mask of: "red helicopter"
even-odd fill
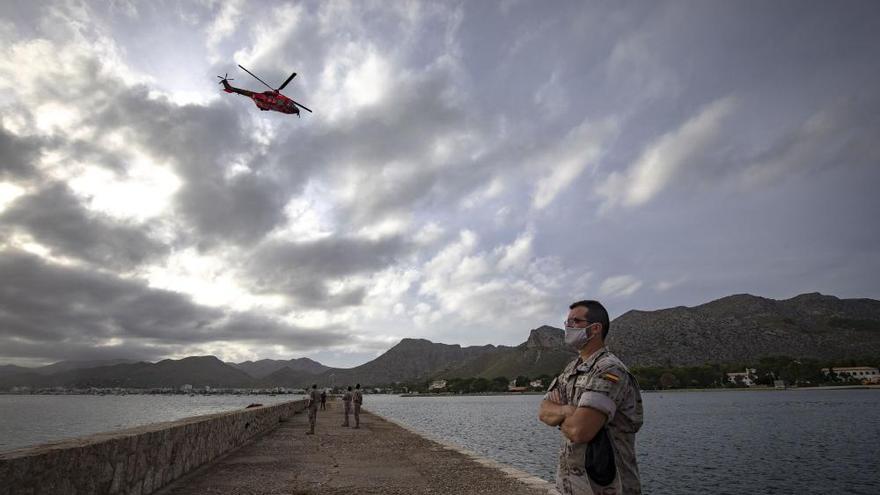
[[[218,76],[225,92],[230,93],[237,93],[252,99],[259,108],[263,111],[267,111],[272,110],[287,114],[295,114],[300,117],[299,107],[311,113],[313,111],[280,93],[280,91],[297,75],[295,72],[281,85],[276,89],[271,88],[268,84],[239,64],[238,66],[242,69],[272,90],[273,91],[255,92],[233,87],[227,82],[234,79],[228,79],[228,73],[223,76]]]

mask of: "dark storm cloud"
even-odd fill
[[[350,343],[353,334],[349,329],[333,326],[329,326],[317,329],[303,329],[295,326],[283,324],[253,312],[235,314],[224,320],[217,335],[219,340],[249,344],[281,345],[300,352],[315,349],[332,347]]]
[[[208,177],[194,178],[184,186],[177,198],[180,209],[197,228],[201,242],[213,240],[224,242],[247,244],[254,243],[284,220],[283,207],[287,199],[287,195],[281,186],[271,178],[257,174],[243,174],[221,182]]]
[[[220,311],[195,306],[185,297],[172,292],[150,289],[141,284],[96,271],[51,264],[38,257],[21,251],[5,250],[0,258],[0,273],[4,282],[0,292],[3,308],[1,329],[4,335],[37,340],[45,342],[85,339],[94,342],[113,337],[163,338],[187,340],[223,315]]]
[[[228,342],[248,344],[282,344],[294,349],[301,350],[338,345],[348,339],[346,332],[338,328],[307,330],[284,324],[254,313],[229,313],[218,309],[196,305],[186,296],[178,293],[150,288],[137,281],[123,279],[97,271],[51,264],[36,256],[21,251],[5,250],[0,257],[0,315],[0,340],[10,344],[0,347],[0,358],[27,357],[82,359],[113,356],[148,358],[179,351],[180,346]],[[107,352],[89,351],[88,347],[105,347]]]
[[[42,146],[41,140],[33,137],[18,137],[8,132],[0,125],[0,180],[25,180],[34,178],[38,175],[33,163],[39,156]]]
[[[78,162],[98,166],[114,173],[121,177],[125,177],[128,172],[130,157],[124,155],[115,151],[105,149],[102,145],[92,141],[82,140],[70,140],[55,148],[69,157],[75,157]]]
[[[777,181],[783,177],[795,174],[814,174],[821,170],[838,167],[870,167],[880,163],[880,142],[877,138],[880,134],[880,94],[860,92],[854,95],[842,96],[812,115],[800,124],[780,134],[770,145],[752,158],[742,160],[746,165],[746,180],[753,182]]]
[[[248,260],[245,276],[250,278],[255,288],[263,292],[276,293],[288,293],[299,303],[307,307],[347,306],[360,304],[365,294],[364,288],[356,288],[332,294],[328,290],[327,283],[335,279],[379,271],[395,263],[413,247],[399,237],[388,237],[377,240],[339,237],[328,237],[316,240],[300,242],[272,241],[259,247]]]
[[[467,101],[457,101],[454,97],[453,67],[437,66],[410,78],[406,78],[389,88],[389,97],[378,104],[363,109],[331,126],[305,130],[306,135],[293,134],[276,145],[279,161],[334,182],[339,173],[351,167],[364,174],[350,203],[339,205],[339,220],[354,227],[365,224],[388,215],[434,206],[449,207],[491,178],[493,159],[477,161],[470,156],[475,148],[490,148],[495,144],[487,138],[486,124],[476,120],[466,106]],[[453,147],[450,158],[446,161],[432,157],[435,147]]]
[[[148,235],[149,225],[129,225],[89,211],[64,183],[52,183],[34,193],[20,197],[0,216],[0,230],[8,234],[20,230],[31,235],[37,242],[49,248],[54,255],[71,257],[86,261],[101,267],[126,270],[166,254],[168,250],[163,244],[154,240]]]
[[[201,243],[230,242],[248,244],[258,240],[283,220],[283,208],[288,196],[285,171],[273,169],[266,157],[255,152],[255,145],[241,117],[225,100],[209,106],[177,106],[163,99],[149,98],[145,87],[136,87],[119,95],[105,111],[94,116],[93,122],[104,129],[129,129],[131,138],[141,143],[154,157],[171,162],[184,183],[176,194],[177,212],[195,228]],[[229,174],[229,166],[240,162],[245,169],[236,174]]]
[[[111,360],[122,359],[140,361],[157,361],[177,352],[174,345],[157,345],[127,342],[111,345],[101,345],[87,338],[78,341],[74,340],[62,339],[49,341],[28,338],[4,336],[0,335],[0,360],[7,361],[13,360],[34,363],[48,363],[66,360],[80,360],[84,361],[99,360]]]
[[[389,163],[421,158],[430,151],[437,138],[442,138],[468,130],[468,115],[463,102],[455,101],[449,92],[453,85],[452,67],[437,66],[413,77],[403,79],[388,89],[390,94],[377,104],[361,109],[350,118],[345,118],[331,127],[323,127],[313,132],[309,144],[329,162],[343,163],[352,161],[365,168],[374,169]]]

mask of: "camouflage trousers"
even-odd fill
[[[309,408],[308,417],[311,431],[314,431],[316,425],[317,409],[318,408]]]
[[[345,402],[344,409],[344,421],[343,426],[349,426],[349,416],[351,412],[351,406],[350,402]]]
[[[563,495],[623,495],[619,475],[610,486],[601,486],[590,480],[586,473],[576,473],[566,469],[559,467],[556,474],[556,486],[558,491]]]

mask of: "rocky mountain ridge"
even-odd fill
[[[303,357],[289,360],[276,360],[266,359],[255,361],[248,361],[240,363],[235,363],[227,362],[226,364],[241,370],[253,377],[260,379],[286,368],[293,372],[304,372],[312,374],[317,374],[329,369],[329,367],[311,359]]]
[[[486,356],[510,347],[489,345],[464,347],[457,345],[434,343],[425,339],[404,338],[396,345],[372,361],[356,367],[347,369],[331,368],[317,375],[311,374],[306,375],[284,371],[265,378],[260,384],[267,386],[271,385],[295,387],[304,387],[314,384],[323,384],[327,386],[353,385],[357,383],[368,384],[389,384],[403,382],[410,383],[430,379],[440,370],[447,369],[457,364]]]
[[[630,366],[687,366],[708,363],[751,363],[763,356],[786,356],[827,360],[880,356],[880,301],[869,299],[843,299],[811,292],[785,300],[776,300],[745,294],[733,295],[690,308],[678,307],[653,311],[630,311],[613,320],[607,342],[609,347]]]
[[[607,343],[609,348],[630,366],[689,366],[710,363],[753,363],[762,357],[778,355],[825,360],[870,359],[880,357],[880,301],[869,299],[842,299],[812,292],[785,300],[776,300],[744,294],[730,296],[693,307],[677,307],[652,311],[632,310],[613,320]],[[0,365],[0,390],[18,386],[117,387],[148,388],[184,385],[222,387],[305,387],[314,383],[323,386],[339,386],[360,383],[367,385],[422,382],[435,378],[480,377],[484,378],[551,375],[559,371],[575,353],[565,345],[563,331],[550,325],[531,330],[526,341],[515,347],[490,345],[465,347],[406,338],[372,361],[353,368],[331,368],[306,358],[287,360],[265,360],[235,364],[224,363],[212,356],[192,357],[155,363],[121,363],[82,368],[69,364],[34,369]],[[47,374],[46,368],[60,370]]]

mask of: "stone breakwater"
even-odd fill
[[[446,495],[558,495],[552,484],[523,472],[476,455],[451,445],[438,443],[364,410],[361,414],[360,429],[342,427],[342,401],[328,401],[327,410],[318,411],[316,433],[309,436],[306,414],[300,414],[268,434],[196,472],[177,481],[162,490],[162,495],[274,495],[285,494],[308,495],[406,495],[423,494]]]
[[[159,423],[0,453],[0,495],[40,495],[129,494],[144,495],[155,492],[163,486],[272,430],[295,414],[305,409],[305,399],[280,404],[189,418],[171,422]]]

